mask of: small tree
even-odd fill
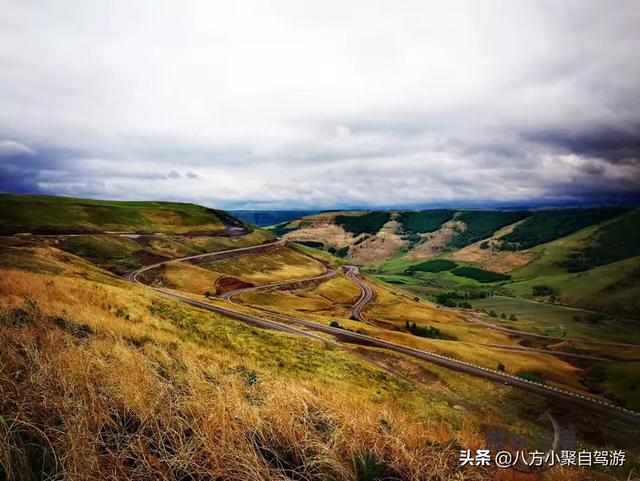
[[[517,321],[517,319],[516,315],[512,313],[511,315],[510,313],[509,320],[512,321]]]
[[[495,311],[491,310],[490,312],[489,310],[489,316],[496,318],[497,318],[497,313]]]
[[[497,370],[504,372],[506,371],[505,365],[503,363],[499,363],[497,367]]]
[[[507,319],[507,317],[506,313],[501,313],[501,318],[503,319]]]

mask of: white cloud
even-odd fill
[[[413,2],[402,4],[389,0],[342,2],[301,2],[293,0],[223,2],[191,1],[186,4],[163,0],[95,2],[13,0],[0,8],[0,101],[0,137],[24,139],[33,162],[11,165],[7,172],[18,177],[28,165],[40,190],[79,195],[176,198],[229,206],[245,203],[322,206],[473,200],[511,200],[558,195],[559,186],[580,178],[585,192],[598,181],[631,189],[639,168],[632,162],[640,148],[633,140],[640,131],[640,61],[638,57],[640,10],[635,0],[623,1],[612,9],[609,2],[575,0],[567,2],[512,1]],[[563,154],[579,157],[575,162],[563,162]],[[610,163],[621,158],[627,159],[625,168]]]
[[[0,157],[18,156],[31,155],[35,155],[36,153],[34,150],[27,146],[16,141],[10,140],[0,140]]]

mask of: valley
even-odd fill
[[[64,406],[72,406],[86,422],[75,443],[98,452],[95,456],[73,461],[88,473],[150,458],[176,476],[187,466],[220,476],[257,470],[263,478],[292,470],[312,476],[343,472],[356,479],[377,479],[385,473],[395,479],[428,479],[453,473],[458,446],[481,446],[488,432],[498,429],[523,433],[528,440],[551,439],[553,431],[543,413],[551,412],[571,425],[582,444],[621,446],[638,456],[633,440],[640,434],[640,399],[636,391],[640,352],[633,314],[637,252],[625,246],[625,258],[602,264],[601,245],[616,244],[617,223],[636,223],[635,211],[605,210],[596,212],[594,224],[585,226],[583,212],[571,213],[581,220],[540,220],[541,213],[487,211],[355,212],[315,214],[267,229],[247,225],[227,214],[207,211],[214,219],[198,218],[199,226],[219,225],[215,231],[165,227],[163,232],[147,233],[148,206],[138,206],[145,221],[120,224],[117,233],[92,223],[91,232],[70,231],[87,227],[85,221],[28,228],[18,215],[0,223],[5,234],[0,239],[2,349],[9,361],[0,381],[3,390],[10,393],[3,411],[39,427],[27,436],[47,433],[53,453],[72,455],[37,401],[46,393],[64,425],[74,425]],[[24,386],[14,380],[27,367],[33,372],[54,371],[63,391],[36,375]],[[528,222],[555,226],[522,251],[512,245],[530,240]],[[466,473],[466,479],[514,479],[516,471]],[[308,416],[316,416],[331,426],[329,433],[308,426]],[[581,294],[580,281],[602,296],[597,305]],[[529,477],[571,476],[572,468],[559,468]],[[56,461],[43,451],[44,469],[55,472]],[[219,453],[205,462],[189,456],[202,451]],[[100,377],[92,380],[76,368],[89,365]],[[126,431],[134,444],[113,444]],[[222,435],[228,444],[213,450],[213,440]],[[169,455],[182,442],[191,447],[178,455]],[[188,437],[188,430],[199,432],[197,448]],[[100,434],[97,446],[91,434],[108,428],[111,435]],[[319,448],[325,453],[320,465],[312,462]],[[206,419],[228,423],[215,431]],[[12,431],[13,449],[19,450],[18,431]],[[287,458],[286,465],[271,463],[272,456]],[[102,213],[111,228],[114,213]],[[212,399],[221,406],[207,415]],[[75,212],[74,202],[66,201],[65,209]],[[159,203],[158,211],[176,209]],[[89,423],[91,412],[103,414]]]

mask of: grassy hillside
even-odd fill
[[[452,478],[477,481],[496,479],[492,470],[455,473],[460,447],[482,446],[483,423],[535,433],[527,420],[528,412],[540,413],[544,407],[508,388],[395,356],[379,358],[421,381],[414,384],[399,379],[347,352],[325,343],[250,327],[178,303],[114,277],[79,258],[52,247],[11,247],[0,250],[0,314],[2,363],[0,416],[11,423],[2,423],[2,448],[0,452],[0,476],[6,480],[66,478],[127,480],[166,479],[277,480],[296,472],[304,479],[366,480],[385,479],[419,480]],[[340,278],[318,288],[318,295],[333,302],[348,302],[353,285]],[[499,407],[506,402],[524,407],[506,414]]]
[[[567,259],[559,263],[570,272],[579,272],[627,258],[640,255],[640,210],[636,210],[624,216],[602,226],[579,248],[570,253]]]
[[[181,233],[224,230],[226,224],[241,226],[241,222],[220,211],[192,204],[161,202],[108,201],[47,196],[0,194],[0,234],[9,234],[21,232],[47,233],[123,231],[127,232],[166,233]]]
[[[415,211],[353,213],[323,213],[282,224],[278,232],[290,239],[297,239],[327,251],[340,252],[345,262],[362,265],[365,270],[397,285],[402,284],[408,291],[428,298],[452,291],[498,293],[532,298],[532,286],[547,284],[558,292],[557,301],[572,306],[605,311],[625,317],[640,317],[637,303],[632,300],[639,282],[631,269],[596,269],[640,255],[640,211],[609,208],[597,209],[553,209],[534,211],[460,210],[443,209]],[[599,273],[607,273],[604,279],[591,281]],[[568,275],[572,272],[584,272],[583,276]]]
[[[516,226],[512,232],[501,238],[503,249],[514,250],[524,250],[568,235],[590,225],[598,224],[609,219],[620,215],[626,212],[624,209],[604,208],[602,209],[575,209],[543,210],[534,212],[523,222]]]
[[[530,214],[526,211],[462,211],[455,218],[464,223],[465,229],[459,232],[455,236],[449,246],[454,249],[460,248],[491,236],[495,232],[503,227],[523,219]]]
[[[67,252],[83,257],[100,266],[116,274],[121,275],[148,264],[169,258],[179,257],[259,244],[272,238],[271,234],[262,230],[256,230],[245,236],[231,237],[173,237],[168,235],[133,238],[124,237],[117,235],[96,235],[64,236],[47,242]],[[22,243],[30,243],[28,238],[23,238]]]

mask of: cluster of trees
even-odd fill
[[[528,211],[463,211],[457,216],[457,220],[464,222],[466,229],[457,233],[450,244],[454,248],[461,248],[473,243],[489,237],[495,232],[501,228],[525,218],[530,214]]]
[[[512,232],[501,238],[502,242],[501,246],[502,250],[518,250],[525,249],[563,237],[590,225],[593,225],[623,214],[626,209],[612,208],[599,208],[595,209],[567,209],[535,211],[523,222],[514,228]]]
[[[438,328],[431,326],[427,327],[423,327],[418,325],[414,322],[405,321],[405,326],[408,331],[414,335],[425,338],[440,339],[444,338],[441,332]]]
[[[398,220],[402,225],[403,231],[409,234],[434,232],[439,229],[442,224],[452,219],[455,211],[447,209],[432,209],[434,210],[408,211],[400,213]]]
[[[566,259],[557,263],[569,272],[581,272],[592,268],[635,256],[640,255],[640,210],[636,210],[599,228],[584,248],[575,251]]]
[[[557,294],[557,290],[551,287],[544,285],[536,285],[532,286],[532,295],[535,297],[539,297],[556,296]]]
[[[322,249],[326,246],[325,245],[324,243],[319,241],[305,240],[298,240],[296,242],[305,246],[314,248],[318,249]]]
[[[508,319],[511,321],[516,321],[518,320],[516,315],[512,313],[511,312],[508,317],[506,313],[501,313],[500,318],[505,320]],[[496,318],[499,316],[498,315],[494,310],[490,310],[488,314],[492,317]]]
[[[353,245],[358,245],[362,243],[371,237],[370,233],[357,240]]]
[[[390,212],[380,211],[375,211],[356,216],[338,215],[335,219],[335,223],[343,227],[347,231],[357,235],[364,233],[374,234],[378,232],[381,228],[390,218]]]
[[[332,246],[328,248],[328,252],[339,257],[343,258],[347,256],[349,251],[349,247],[347,246],[342,247],[337,249]]]
[[[488,293],[482,291],[464,292],[457,292],[453,291],[439,294],[435,296],[435,299],[438,304],[449,307],[455,307],[472,308],[472,305],[466,301],[477,299],[483,299],[489,297]]]

